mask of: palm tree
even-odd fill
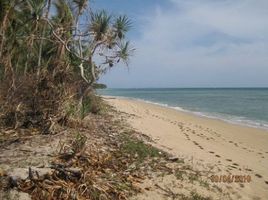
[[[121,59],[127,63],[129,56],[131,56],[134,49],[130,47],[129,42],[124,42],[122,41],[125,37],[126,32],[128,31],[131,25],[130,20],[125,16],[120,16],[115,19],[114,23],[111,23],[113,17],[109,15],[104,11],[100,11],[102,12],[92,14],[91,21],[91,25],[89,31],[92,37],[91,48],[89,59],[91,63],[92,68],[91,72],[93,79],[92,77],[91,83],[95,82],[97,78],[95,72],[96,65],[92,61],[92,57],[96,52],[104,58],[105,62],[101,63],[105,66],[99,66],[99,71],[104,72],[108,71],[106,67],[107,64],[109,69],[111,67],[116,63],[118,63]]]

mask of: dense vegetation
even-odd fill
[[[133,50],[130,46],[129,42],[124,39],[131,25],[129,19],[125,16],[111,16],[105,11],[92,11],[89,0],[0,0],[0,102],[1,106],[0,111],[1,125],[14,128],[27,127],[38,127],[44,134],[51,131],[55,123],[64,124],[75,111],[84,112],[83,107],[91,94],[93,88],[100,76],[119,62],[127,63]],[[86,116],[82,112],[80,116]]]

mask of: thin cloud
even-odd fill
[[[236,86],[268,86],[268,55],[268,4],[266,0],[252,1],[254,0],[228,0],[224,1],[200,0],[185,1],[179,0],[170,0],[173,4],[173,8],[169,10],[158,7],[152,12],[145,14],[143,18],[138,20],[142,23],[141,36],[134,41],[137,51],[130,66],[130,73],[121,69],[108,74],[103,80],[112,87],[120,87],[123,85],[126,87],[171,87],[212,86],[221,86],[225,87]]]

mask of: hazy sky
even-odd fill
[[[105,75],[100,81],[106,84],[111,88],[126,87],[136,88],[141,87],[268,87],[268,0],[94,0],[92,6],[96,9],[106,9],[110,11],[114,14],[127,14],[131,19],[133,23],[133,27],[128,36],[136,50],[135,54],[132,58],[128,68],[122,65],[114,68]]]

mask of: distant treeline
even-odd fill
[[[94,88],[97,89],[105,89],[108,87],[104,84],[96,83],[95,85],[94,83]]]

